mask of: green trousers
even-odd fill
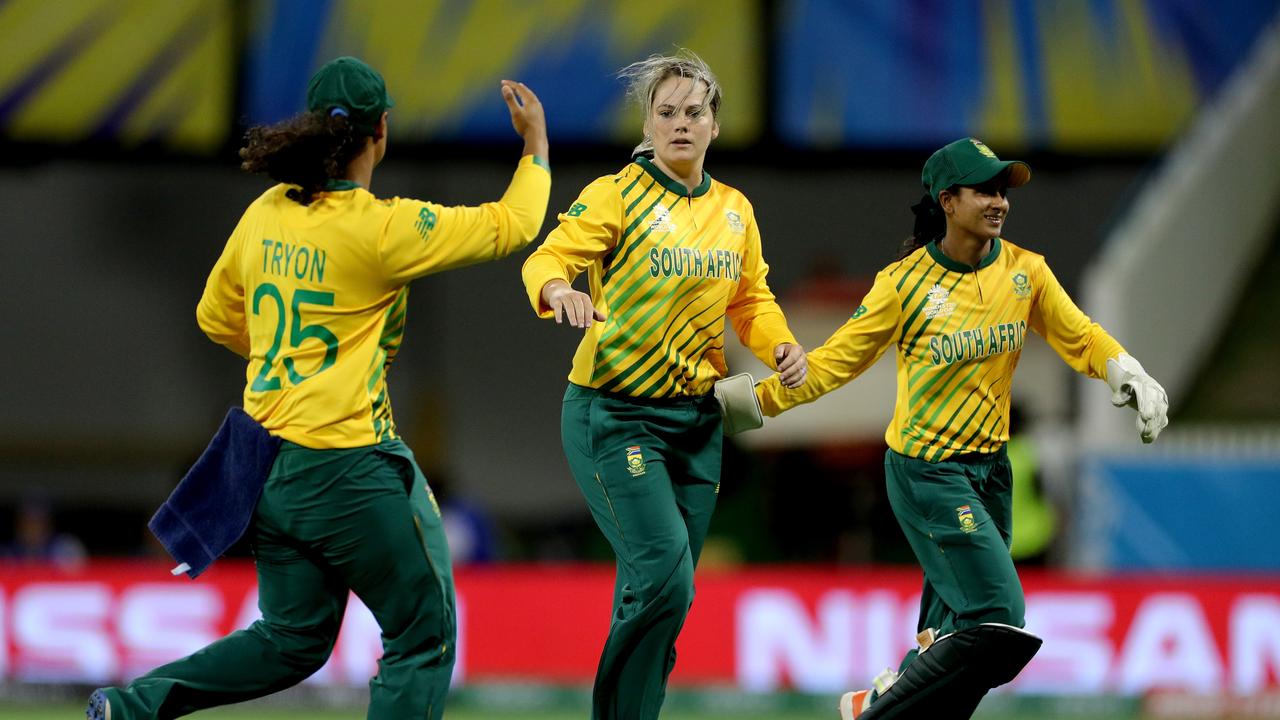
[[[350,589],[367,605],[381,627],[384,652],[372,681],[368,718],[441,718],[455,658],[456,622],[453,580],[446,540],[434,499],[409,449],[399,440],[370,447],[346,450],[313,450],[284,442],[260,497],[249,532],[256,562],[261,619],[183,659],[161,666],[122,688],[104,688],[114,720],[177,717],[206,708],[260,697],[296,685],[323,666],[335,645]]]
[[[598,720],[637,720],[657,718],[665,696],[667,680],[676,663],[674,645],[694,598],[694,570],[707,532],[718,492],[722,447],[722,420],[714,397],[673,400],[650,400],[613,396],[571,384],[563,397],[562,440],[571,471],[586,499],[594,520],[616,553],[617,571],[610,629],[600,660],[593,689],[592,719]]]
[[[918,629],[935,628],[940,636],[989,622],[1024,627],[1025,599],[1010,553],[1012,530],[1012,472],[1003,446],[997,453],[963,455],[936,464],[888,450],[885,461],[888,498],[895,515],[924,573]],[[915,649],[902,662],[903,669],[915,658]]]

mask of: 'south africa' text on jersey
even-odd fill
[[[649,270],[651,277],[701,277],[739,280],[741,274],[742,262],[741,253],[729,250],[706,250],[705,252],[689,248],[651,248],[649,255]]]

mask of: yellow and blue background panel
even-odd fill
[[[302,110],[307,79],[327,59],[349,53],[380,68],[397,103],[391,118],[398,143],[510,142],[509,119],[496,88],[499,78],[521,79],[537,92],[547,108],[552,141],[586,144],[635,144],[641,121],[625,101],[616,70],[647,55],[687,47],[699,53],[720,77],[724,90],[719,148],[747,148],[776,143],[793,148],[929,148],[968,134],[1005,148],[1097,153],[1162,147],[1248,56],[1262,28],[1278,15],[1275,0],[1199,3],[1171,0],[708,0],[587,1],[575,0],[10,0],[0,3],[0,139],[57,144],[108,142],[128,147],[149,143],[186,153],[212,153],[235,141],[242,127],[282,119]]]

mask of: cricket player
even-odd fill
[[[727,315],[740,340],[789,387],[805,380],[805,358],[768,286],[759,232],[751,204],[740,192],[711,178],[703,169],[707,147],[718,135],[719,84],[709,68],[694,54],[684,51],[672,56],[652,56],[621,71],[643,113],[644,137],[631,164],[588,185],[523,267],[523,280],[536,314],[586,330],[574,357],[562,408],[562,441],[570,467],[598,526],[616,553],[617,573],[611,625],[595,678],[592,717],[601,720],[658,718],[675,660],[674,645],[693,599],[693,576],[719,490],[723,423],[712,385],[727,372],[723,349]],[[570,283],[586,270],[590,292],[575,291]]]
[[[855,378],[892,347],[897,351],[897,394],[894,415],[887,430],[886,477],[889,502],[924,572],[918,647],[906,655],[898,671],[885,671],[870,689],[847,693],[840,701],[841,718],[969,718],[988,689],[1012,680],[1037,651],[1042,641],[1024,630],[1024,595],[1010,555],[1012,478],[1006,451],[1012,377],[1029,330],[1038,334],[1077,372],[1109,382],[1115,404],[1135,406],[1141,440],[1152,443],[1168,422],[1166,392],[1122,346],[1073,304],[1041,256],[1004,240],[1000,235],[1009,210],[1008,189],[1028,183],[1031,173],[1025,162],[1002,161],[981,141],[964,137],[937,150],[924,165],[921,179],[928,194],[915,208],[916,228],[900,259],[883,269],[853,315],[825,344],[809,353],[809,382],[791,388],[775,376],[758,384],[757,393],[764,415],[772,416],[820,397]]]
[[[88,717],[115,720],[177,717],[205,708],[252,699],[293,686],[325,665],[337,637],[350,591],[370,608],[382,631],[384,652],[371,685],[368,718],[441,718],[456,654],[456,615],[452,572],[439,512],[424,477],[396,428],[389,399],[387,372],[402,342],[409,281],[432,273],[503,257],[528,245],[541,229],[549,194],[548,145],[542,105],[524,84],[503,80],[501,91],[525,150],[502,199],[475,207],[454,207],[404,198],[379,198],[370,192],[373,171],[386,153],[390,100],[382,76],[357,58],[342,57],[325,64],[308,83],[306,112],[282,123],[250,129],[241,155],[245,171],[265,173],[277,182],[248,207],[211,272],[196,312],[200,327],[210,338],[247,359],[244,407],[250,416],[283,442],[264,485],[248,530],[255,556],[262,619],[185,658],[157,668],[124,687],[99,689],[91,698]]]

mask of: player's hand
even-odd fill
[[[525,141],[524,154],[535,154],[547,161],[549,145],[547,137],[546,122],[543,107],[537,96],[524,83],[508,80],[501,80],[501,91],[510,113],[513,128]]]
[[[590,295],[573,289],[567,282],[557,279],[546,282],[542,290],[542,299],[551,310],[557,324],[561,324],[567,320],[570,325],[576,328],[588,328],[596,321],[606,321],[605,314],[594,307]]]
[[[790,343],[782,343],[775,348],[774,354],[778,369],[780,382],[787,388],[796,388],[804,384],[807,377],[807,356],[801,345]]]
[[[1152,443],[1167,425],[1168,397],[1163,387],[1148,374],[1138,361],[1127,354],[1123,354],[1107,361],[1108,375],[1107,380],[1113,391],[1112,402],[1115,407],[1131,406],[1137,411],[1136,426],[1144,443]]]

